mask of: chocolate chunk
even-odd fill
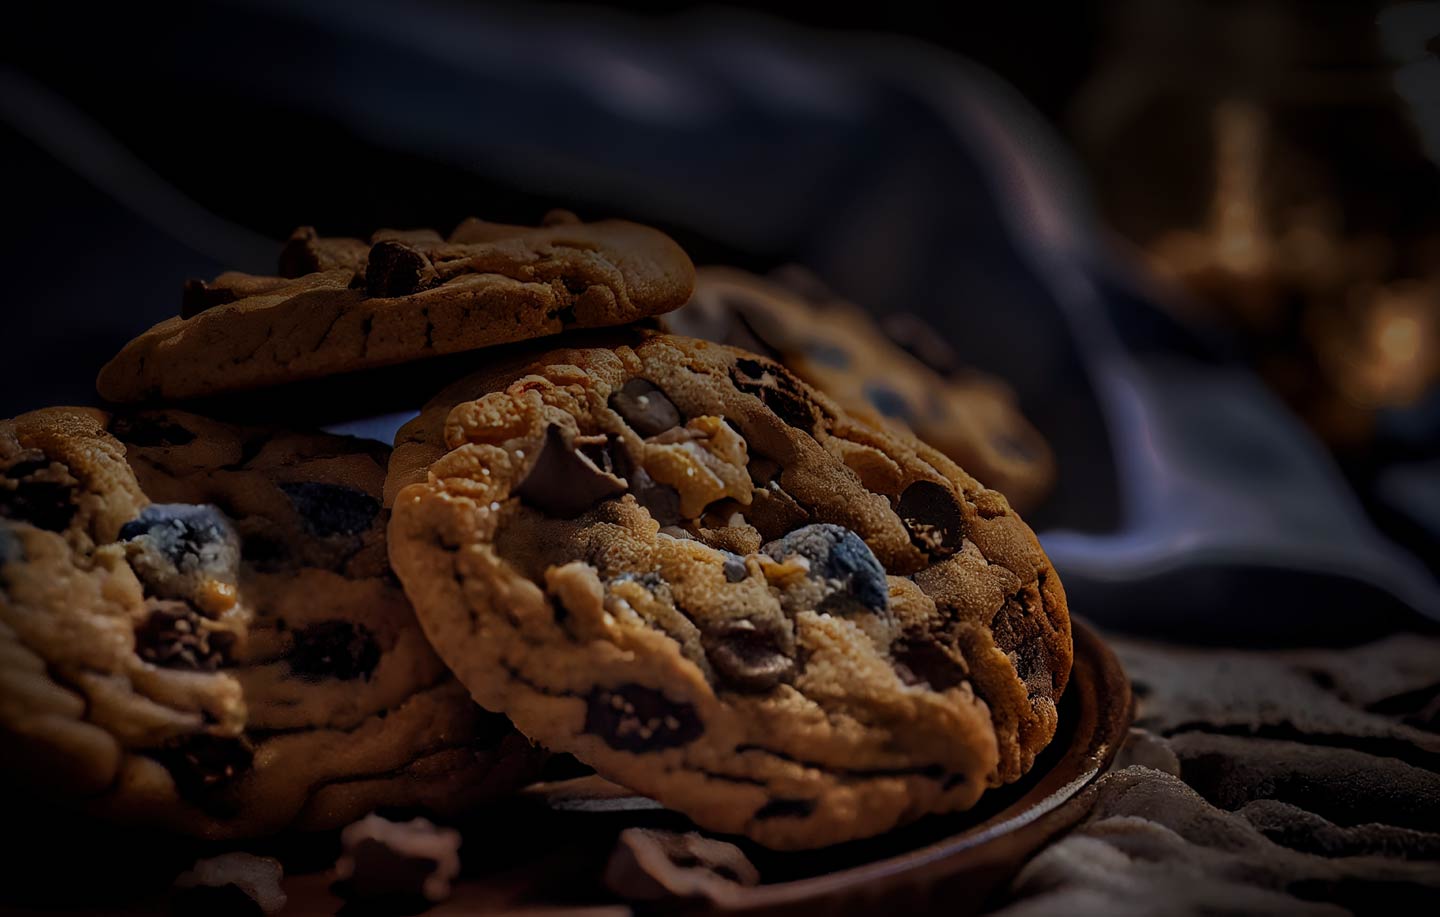
[[[360,240],[351,238],[319,238],[314,227],[297,227],[280,253],[278,273],[282,278],[296,278],[315,272],[341,269],[356,270],[363,264],[370,246]]]
[[[968,669],[964,662],[927,635],[905,637],[897,641],[892,648],[892,653],[898,672],[905,683],[912,685],[923,683],[928,684],[933,690],[940,691],[962,684],[968,679]]]
[[[369,679],[380,661],[381,651],[372,632],[362,625],[339,620],[319,622],[295,631],[293,646],[287,658],[292,673],[306,680],[333,678],[342,680]]]
[[[811,514],[782,489],[778,481],[772,481],[753,490],[751,504],[746,513],[747,519],[765,539],[773,540],[809,522]]]
[[[587,711],[583,731],[598,736],[614,750],[640,753],[686,745],[704,733],[704,726],[692,704],[670,701],[663,693],[640,685],[626,684],[612,690],[598,689],[587,697]]]
[[[52,463],[42,455],[37,457],[28,457],[13,464],[4,471],[4,480],[0,480],[0,517],[27,522],[39,528],[55,532],[65,531],[78,511],[73,486],[67,482],[43,479]]]
[[[236,301],[237,297],[234,291],[223,287],[213,287],[201,279],[190,279],[185,282],[182,293],[180,316],[185,320],[216,306]]]
[[[189,800],[204,804],[213,802],[213,797],[250,770],[253,760],[253,750],[247,740],[241,737],[226,737],[198,734],[151,753],[170,773],[180,794]]]
[[[611,394],[608,405],[642,436],[654,436],[681,424],[681,415],[677,408],[661,389],[644,379],[632,378],[618,391]]]
[[[635,464],[626,450],[618,449],[611,452],[615,465],[614,472],[625,479],[630,492],[641,506],[645,507],[652,517],[663,528],[672,527],[681,522],[679,491],[669,485],[655,481],[642,467]]]
[[[956,496],[946,486],[930,481],[922,480],[911,484],[901,495],[895,511],[910,534],[912,542],[919,548],[935,558],[947,557],[960,550],[965,536],[964,517]]]
[[[741,391],[758,398],[785,423],[809,433],[814,433],[816,419],[814,404],[804,386],[790,373],[774,362],[740,357],[731,368],[730,373],[733,384]]]
[[[660,901],[666,899],[704,898],[708,890],[733,890],[736,885],[751,886],[759,883],[760,873],[739,848],[729,843],[705,837],[695,832],[680,833],[646,828],[629,828],[622,832],[605,870],[604,879],[607,888],[624,899],[634,901]]]
[[[348,486],[315,482],[287,482],[279,485],[299,515],[306,531],[318,538],[336,535],[349,536],[363,532],[373,524],[381,508],[380,501],[369,494]]]
[[[365,270],[366,290],[371,297],[389,297],[413,294],[436,285],[438,278],[434,267],[426,255],[414,247],[396,239],[383,239],[370,247]]]
[[[749,570],[743,558],[731,552],[725,552],[723,563],[724,572],[727,582],[734,583],[742,582],[749,577]]]
[[[775,628],[744,619],[722,622],[706,630],[702,636],[707,658],[728,687],[747,692],[765,692],[792,676],[795,668],[795,660],[784,651],[782,644],[783,635]]]
[[[778,818],[806,818],[815,811],[817,804],[814,799],[792,798],[776,798],[769,801],[756,811],[753,817],[757,820],[762,820]]]
[[[136,518],[122,526],[118,539],[133,546],[131,564],[137,575],[149,586],[162,594],[167,594],[169,586],[164,580],[177,575],[202,574],[232,583],[238,568],[239,540],[228,520],[220,510],[210,505],[180,504],[150,504]]]
[[[228,662],[235,642],[235,635],[228,631],[213,630],[206,626],[204,619],[194,608],[185,602],[150,598],[145,601],[149,614],[135,629],[136,652],[147,662],[161,667],[200,671],[213,671]]]
[[[942,376],[953,376],[963,368],[958,356],[941,335],[919,317],[911,313],[889,314],[882,322],[882,328],[889,338],[912,356]]]
[[[866,398],[884,416],[903,420],[907,422],[912,422],[914,418],[910,405],[903,395],[881,383],[869,382],[864,385],[863,390]]]
[[[449,898],[452,883],[460,873],[459,850],[462,838],[457,830],[439,827],[421,817],[407,822],[393,822],[373,814],[346,827],[341,833],[342,852],[335,866],[338,881],[333,889],[353,906],[357,905],[366,912],[391,913],[415,913]]]
[[[809,577],[825,586],[827,592],[817,610],[842,613],[861,609],[885,613],[889,608],[889,591],[885,570],[866,543],[851,530],[835,524],[812,524],[796,530],[761,547],[763,552],[779,562],[798,555],[809,560]]]
[[[185,445],[195,441],[196,434],[180,424],[167,419],[163,415],[136,414],[115,416],[108,431],[125,444],[148,448]]]
[[[567,444],[563,429],[553,424],[546,428],[545,439],[526,477],[516,490],[521,499],[549,515],[561,518],[574,518],[605,498],[627,491],[626,481],[600,468],[587,455]]]
[[[174,884],[176,890],[171,899],[171,915],[217,916],[232,915],[259,915],[279,913],[285,906],[287,898],[280,885],[284,870],[277,860],[241,852],[234,852],[197,861],[190,870],[177,877]]]
[[[810,340],[805,345],[804,353],[807,358],[820,365],[835,369],[844,370],[850,368],[853,361],[848,351],[836,345],[827,342],[816,340]]]

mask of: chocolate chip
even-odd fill
[[[776,798],[769,801],[754,813],[755,820],[764,820],[778,818],[806,818],[815,811],[817,804],[814,799],[792,798]]]
[[[853,361],[848,351],[836,345],[824,341],[812,340],[806,343],[804,352],[806,357],[818,364],[831,368],[842,370],[849,369]]]
[[[236,301],[237,297],[233,290],[222,287],[213,287],[201,279],[190,279],[185,282],[182,292],[181,308],[179,314],[182,319],[188,319],[216,306]]]
[[[233,581],[239,558],[239,540],[228,520],[220,510],[210,505],[180,504],[150,504],[136,518],[124,524],[119,533],[119,540],[134,546],[130,562],[137,575],[149,586],[165,595],[168,587],[162,580],[177,575],[200,573],[226,581]]]
[[[884,416],[911,422],[914,416],[909,403],[900,393],[882,383],[869,382],[864,385],[863,390],[866,398]]]
[[[296,278],[315,272],[342,269],[357,270],[364,261],[370,246],[355,238],[325,238],[318,236],[314,227],[300,227],[294,231],[281,252],[278,267],[278,275],[283,278]]]
[[[372,632],[362,625],[346,621],[324,621],[295,630],[293,647],[287,657],[291,672],[305,680],[332,678],[343,680],[370,679],[381,658],[381,650]]]
[[[198,734],[151,753],[170,773],[180,795],[198,803],[213,803],[214,796],[248,771],[253,763],[253,750],[247,740],[241,737],[226,737]]]
[[[673,527],[681,521],[679,491],[672,487],[656,481],[640,466],[635,463],[624,449],[617,449],[610,452],[615,465],[614,472],[625,479],[629,490],[639,504],[647,509],[651,516],[662,528]]]
[[[798,555],[809,560],[808,577],[824,585],[827,591],[817,610],[842,613],[861,609],[884,613],[889,607],[889,590],[885,570],[868,546],[856,533],[842,526],[831,524],[812,524],[796,530],[761,547],[763,552],[779,562]]]
[[[600,689],[588,695],[584,732],[598,736],[614,750],[640,753],[687,745],[703,734],[704,727],[693,705],[669,700],[663,693],[640,685],[626,684],[612,690]]]
[[[681,421],[680,412],[661,389],[644,379],[632,378],[618,391],[611,394],[608,405],[642,436],[654,436],[679,425]]]
[[[522,500],[550,515],[561,518],[574,518],[604,498],[623,493],[627,490],[626,481],[598,467],[590,458],[567,443],[564,431],[557,425],[552,424],[546,428],[544,441],[526,477],[515,491]]]
[[[905,683],[912,685],[923,683],[928,684],[933,690],[940,691],[962,684],[968,679],[969,673],[964,661],[956,658],[942,646],[928,636],[910,636],[901,639],[891,648],[898,672]]]
[[[334,868],[338,879],[334,890],[349,903],[345,911],[355,909],[370,913],[416,913],[449,898],[452,882],[460,873],[459,848],[462,841],[459,832],[449,828],[440,828],[422,817],[406,822],[393,822],[376,815],[371,815],[346,827],[341,833],[342,853]]]
[[[197,671],[213,671],[228,662],[235,642],[235,635],[228,631],[213,630],[206,626],[203,618],[193,607],[182,601],[149,598],[145,601],[149,614],[135,629],[136,652],[145,661],[161,667]]]
[[[368,529],[374,522],[381,509],[380,501],[363,491],[348,486],[316,482],[286,482],[279,485],[299,515],[306,531],[319,538],[336,535],[351,536]]]
[[[739,390],[758,398],[786,424],[813,434],[816,421],[814,405],[803,385],[785,369],[773,362],[740,357],[730,369],[731,380]]]
[[[370,249],[365,269],[366,289],[371,297],[388,297],[414,294],[435,285],[437,280],[435,269],[426,255],[414,247],[396,239],[387,239],[376,242]]]
[[[731,552],[725,552],[723,563],[724,572],[727,582],[732,583],[742,582],[749,577],[749,570],[743,558]]]
[[[747,692],[765,692],[792,676],[796,662],[781,646],[782,635],[772,627],[759,625],[752,620],[739,619],[723,622],[707,629],[701,638],[707,657],[719,676],[728,687]]]
[[[895,511],[909,532],[912,542],[919,548],[935,558],[950,556],[962,548],[965,533],[963,512],[956,497],[949,488],[931,481],[923,480],[911,484],[901,495]]]
[[[882,329],[892,341],[928,367],[943,376],[953,376],[962,369],[962,364],[957,354],[931,326],[912,313],[895,313],[887,316],[882,322]]]
[[[55,532],[65,531],[80,508],[74,502],[74,488],[66,482],[38,479],[34,476],[49,469],[50,463],[46,458],[18,462],[4,471],[5,481],[0,481],[0,516],[29,523],[39,528]]]
[[[162,415],[136,414],[115,416],[110,425],[109,432],[124,443],[147,448],[185,445],[195,441],[196,434],[180,424],[167,419]]]

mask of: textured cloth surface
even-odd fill
[[[1112,641],[1133,681],[1138,700],[1137,725],[1110,772],[1070,804],[1085,810],[1075,829],[1037,854],[1017,875],[999,912],[1009,917],[1024,915],[1433,913],[1440,902],[1440,639],[1402,635],[1350,650],[1265,653],[1187,649],[1120,640]]]

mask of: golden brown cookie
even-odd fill
[[[834,398],[850,415],[914,432],[1023,511],[1035,507],[1053,487],[1055,476],[1054,456],[1045,440],[1020,412],[1013,393],[1000,381],[962,367],[937,333],[912,315],[890,316],[882,328],[857,306],[839,299],[813,277],[794,267],[767,279],[733,268],[709,267],[699,269],[693,300],[664,321],[675,332],[748,349],[775,358],[805,381]]]
[[[509,714],[523,732],[715,830],[744,834],[777,848],[813,847],[875,834],[928,813],[967,808],[989,787],[1019,778],[1056,731],[1056,703],[1069,675],[1072,644],[1063,588],[1032,534],[999,493],[987,490],[935,449],[849,414],[766,357],[679,336],[643,334],[634,346],[561,350],[453,387],[401,435],[414,448],[398,470],[411,482],[396,494],[389,538],[391,559],[436,649],[483,705]],[[423,476],[416,464],[422,447],[438,455]],[[444,453],[422,441],[440,434]]]
[[[403,593],[388,572],[380,492],[388,449],[351,438],[234,426],[175,411],[112,414],[59,407],[0,422],[0,657],[0,731],[7,739],[6,770],[26,784],[106,817],[216,838],[340,826],[379,806],[418,806],[453,812],[525,781],[540,757],[503,717],[479,709],[431,650]]]
[[[369,240],[320,238],[310,227],[297,230],[282,253],[278,278],[228,272],[209,282],[192,281],[186,286],[180,315],[156,325],[132,341],[102,369],[96,385],[102,397],[115,402],[190,398],[275,385],[541,337],[569,329],[621,325],[673,309],[686,301],[693,287],[693,265],[675,242],[656,230],[623,221],[582,222],[564,213],[551,215],[543,227],[533,228],[466,220],[447,239],[432,231],[378,231]]]

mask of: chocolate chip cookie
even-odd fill
[[[1033,535],[999,493],[984,488],[937,450],[847,412],[768,358],[692,338],[645,333],[634,346],[556,350],[524,366],[454,386],[401,435],[412,443],[442,435],[434,462],[422,477],[411,460],[400,470],[413,480],[396,494],[389,539],[391,559],[434,646],[483,705],[509,714],[521,731],[715,830],[745,834],[776,849],[812,847],[872,835],[925,814],[968,808],[987,787],[1018,779],[1056,732],[1056,705],[1071,668],[1070,628],[1063,587]]]
[[[0,728],[13,748],[4,766],[28,782],[100,815],[217,838],[339,826],[379,806],[419,806],[450,812],[524,781],[539,763],[536,751],[503,717],[478,709],[430,648],[388,567],[380,493],[388,450],[379,444],[341,437],[239,427],[172,410],[113,414],[59,407],[0,422],[0,655]]]
[[[114,402],[190,398],[297,381],[551,335],[567,329],[620,325],[673,309],[686,301],[693,287],[693,265],[675,242],[654,229],[622,221],[581,222],[570,213],[556,212],[538,229],[467,219],[446,238],[433,231],[379,231],[368,240],[320,237],[309,227],[296,230],[280,256],[279,277],[228,272],[208,282],[192,281],[186,285],[179,314],[139,335],[102,369],[96,386],[103,397]]]
[[[1036,506],[1054,485],[1054,458],[1046,441],[1019,411],[1013,394],[999,381],[963,367],[938,334],[913,315],[890,315],[881,329],[862,309],[838,298],[809,273],[790,267],[767,279],[731,268],[707,267],[699,270],[692,302],[664,319],[672,331],[736,346],[774,357],[805,381],[829,395],[853,416],[914,432],[987,485],[1004,493],[1014,507],[1023,511]]]

